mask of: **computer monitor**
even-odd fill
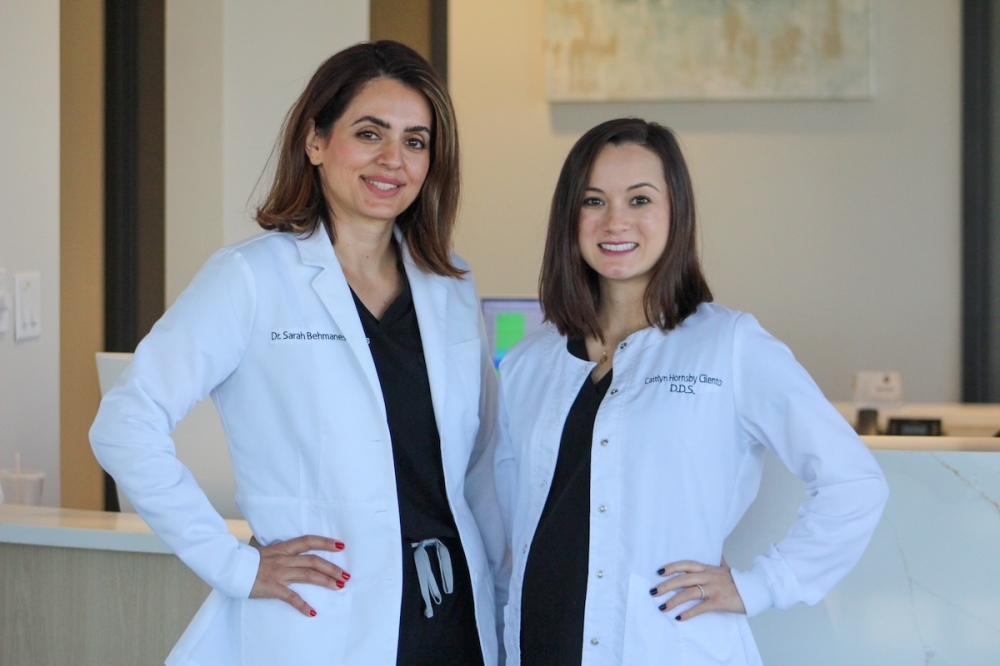
[[[497,369],[507,351],[523,338],[532,334],[541,328],[543,321],[543,315],[538,299],[522,298],[483,298],[482,307],[491,354],[494,365]]]

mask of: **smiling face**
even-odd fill
[[[608,144],[599,153],[593,165],[579,216],[579,245],[582,258],[599,276],[602,289],[613,284],[632,284],[646,288],[653,270],[665,250],[670,231],[670,212],[669,193],[660,158],[650,150],[632,142],[619,145]]]
[[[389,224],[417,198],[430,167],[430,147],[433,122],[431,108],[421,93],[393,79],[383,78],[371,81],[361,89],[325,137],[310,131],[305,148],[310,162],[318,168],[323,179],[325,193],[333,214],[333,225],[374,223]]]

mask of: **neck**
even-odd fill
[[[396,253],[392,242],[394,222],[390,220],[382,224],[355,224],[334,219],[333,226],[335,239],[334,250],[345,274],[370,279],[380,275],[396,272]]]
[[[600,288],[600,306],[598,312],[598,323],[604,336],[606,344],[613,345],[637,331],[650,326],[645,313],[644,300],[646,283],[619,284],[602,281]]]

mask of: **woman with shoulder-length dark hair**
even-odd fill
[[[549,326],[508,352],[500,366],[500,434],[496,457],[496,484],[513,559],[504,636],[508,664],[742,665],[761,663],[745,617],[769,608],[816,602],[860,559],[888,496],[884,478],[872,456],[784,345],[764,331],[752,316],[714,304],[697,257],[694,198],[690,176],[674,134],[659,124],[628,118],[604,122],[582,136],[566,158],[553,198],[540,281],[540,299]],[[731,570],[722,557],[723,543],[757,494],[765,451],[772,450],[807,486],[808,497],[787,537],[757,558],[749,571]]]
[[[495,422],[495,381],[475,289],[466,265],[450,252],[459,194],[459,152],[454,110],[442,81],[418,54],[396,42],[359,43],[321,64],[285,120],[272,186],[256,217],[267,232],[216,253],[138,347],[131,366],[103,401],[91,433],[94,452],[150,526],[211,587],[212,593],[167,659],[167,664],[495,664],[498,658],[494,578],[506,551],[492,475]],[[169,433],[192,405],[211,393],[225,429],[237,485],[237,503],[255,535],[248,546],[233,538],[184,465],[174,455]]]

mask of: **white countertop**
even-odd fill
[[[973,452],[1000,452],[1000,437],[950,436],[903,436],[877,435],[860,437],[872,451],[922,451]]]
[[[849,402],[833,402],[834,406],[849,423],[854,424],[860,407],[877,408],[879,429],[885,432],[890,418],[931,419],[941,419],[943,435],[960,438],[989,438],[1000,430],[1000,404],[992,403],[922,403],[864,404]]]
[[[137,514],[0,504],[0,543],[5,543],[102,550],[167,554],[171,552]],[[880,416],[903,414],[910,417],[942,418],[958,436],[923,437],[913,436],[863,436],[862,440],[874,451],[961,452],[1000,452],[1000,437],[975,436],[991,430],[1000,414],[1000,405],[907,405],[900,408],[880,410]],[[246,543],[253,534],[245,520],[226,520],[230,533]],[[835,404],[848,421],[856,411],[856,405],[848,403]]]
[[[992,436],[1000,430],[1000,404],[942,403],[905,403],[876,405],[865,405],[847,402],[834,402],[834,406],[849,423],[853,424],[860,407],[877,407],[879,429],[885,431],[890,418],[941,419],[943,436],[932,437],[910,436],[862,436],[862,440],[873,450],[915,451],[986,452],[1000,451],[1000,437]]]
[[[0,543],[148,553],[170,554],[171,552],[136,513],[121,513],[0,504]],[[248,525],[244,520],[226,520],[229,532],[246,543],[252,535]]]

